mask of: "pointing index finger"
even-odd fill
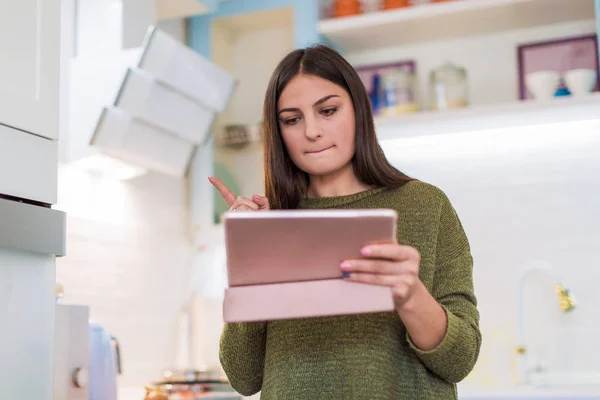
[[[209,180],[218,191],[228,206],[231,206],[235,201],[237,197],[221,180],[215,177],[209,177]]]

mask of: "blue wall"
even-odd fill
[[[595,0],[595,12],[597,28],[597,34],[599,39],[598,41],[599,55],[599,59],[600,57],[600,0]]]
[[[215,12],[211,14],[198,16],[190,18],[189,32],[188,41],[190,46],[203,55],[210,58],[211,54],[211,42],[210,37],[211,27],[211,23],[214,18],[220,18],[233,16],[247,13],[263,11],[277,8],[290,7],[294,7],[294,43],[296,48],[302,47],[319,42],[325,42],[319,36],[316,27],[318,21],[319,9],[317,0],[233,0],[225,2],[219,3]]]

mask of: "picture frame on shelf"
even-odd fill
[[[410,73],[416,74],[416,62],[413,60],[403,60],[387,63],[378,64],[370,65],[363,65],[354,67],[364,84],[368,91],[372,90],[372,79],[375,74],[383,75],[385,73],[398,68]]]
[[[374,77],[377,75],[382,78],[389,72],[397,71],[401,71],[413,77],[412,81],[403,83],[407,86],[395,88],[397,93],[393,96],[395,101],[402,102],[406,104],[410,103],[415,105],[408,108],[406,112],[411,113],[413,108],[418,110],[418,90],[416,86],[417,63],[413,60],[400,60],[394,62],[356,66],[354,67],[370,97],[374,115],[378,116],[381,112],[385,112],[386,106],[385,102],[386,96],[384,83],[381,79],[379,82],[380,87],[376,89],[379,93],[374,93]],[[401,107],[403,104],[394,104],[393,107]]]
[[[566,86],[560,90],[565,90],[564,94],[568,94],[568,86],[564,81],[566,72],[574,70],[587,69],[595,71],[595,86],[592,91],[600,90],[600,70],[598,48],[598,38],[596,34],[589,34],[580,36],[563,38],[538,42],[521,44],[517,49],[518,69],[518,80],[519,100],[528,100],[534,98],[528,89],[526,79],[528,74],[543,71],[554,71],[560,76],[559,87]]]

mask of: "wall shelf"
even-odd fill
[[[444,111],[427,111],[416,114],[392,117],[379,117],[375,119],[375,123],[379,140],[386,140],[419,136],[447,134],[474,131],[558,123],[589,120],[600,120],[600,92],[596,92],[589,95],[578,97],[564,97],[543,101],[529,100],[497,105],[491,105]]]
[[[451,2],[424,5],[388,11],[381,11],[350,17],[321,20],[318,26],[318,31],[332,42],[347,52],[359,51],[369,49],[376,43],[378,47],[394,46],[483,34],[570,21],[594,19],[594,0],[456,0]]]

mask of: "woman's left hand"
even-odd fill
[[[419,278],[420,254],[414,247],[397,244],[377,244],[363,247],[360,253],[366,258],[347,260],[341,263],[340,267],[344,274],[345,279],[357,282],[387,286],[391,288],[396,308],[399,312],[419,292],[425,287]]]

